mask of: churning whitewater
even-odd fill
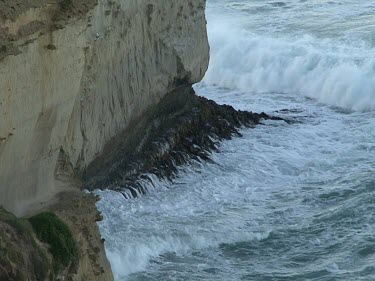
[[[131,200],[114,191],[96,191],[102,198],[98,205],[104,216],[100,228],[116,280],[316,280],[375,280],[375,34],[375,2],[368,0],[292,0],[281,2],[257,0],[208,0],[207,16],[211,51],[211,64],[204,81],[196,87],[197,93],[221,103],[230,104],[238,109],[266,113],[297,121],[291,124],[281,121],[268,121],[254,129],[242,129],[243,136],[221,144],[219,153],[212,153],[213,163],[195,163],[182,167],[178,178],[173,183],[155,180],[148,186],[149,194]]]

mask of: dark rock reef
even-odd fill
[[[144,194],[146,191],[140,181],[149,180],[148,174],[153,174],[160,178],[171,180],[176,176],[178,167],[192,160],[202,161],[210,161],[210,152],[218,150],[219,141],[230,139],[234,136],[240,136],[239,128],[243,126],[248,127],[253,127],[265,119],[284,120],[277,117],[272,117],[264,113],[259,114],[245,111],[239,111],[228,105],[218,105],[213,101],[196,95],[193,89],[189,86],[181,86],[180,88],[165,96],[158,105],[150,109],[142,118],[135,121],[120,137],[108,144],[103,155],[95,160],[88,168],[84,176],[86,189],[108,188],[120,191],[124,189],[129,189],[134,197],[139,193]]]

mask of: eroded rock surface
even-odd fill
[[[0,6],[0,204],[18,216],[46,211],[54,213],[69,226],[77,243],[78,255],[77,264],[71,264],[60,273],[60,280],[113,280],[113,278],[96,223],[100,218],[95,207],[96,198],[79,191],[82,186],[80,178],[90,163],[102,155],[107,144],[116,139],[167,95],[182,84],[189,86],[201,80],[208,66],[209,52],[204,11],[206,0],[57,0],[2,0]],[[1,240],[0,249],[13,249],[17,263],[8,256],[0,261],[0,276],[12,280],[51,280],[50,268],[51,258],[48,253],[48,246],[41,245],[47,254],[47,260],[41,260],[40,264],[47,267],[45,278],[39,276],[34,267],[39,261],[38,247],[34,248],[32,240],[39,243],[32,232],[25,232],[25,237],[17,236],[15,228],[3,233],[5,227],[0,230]],[[20,277],[17,268],[26,269],[26,276]],[[28,258],[22,257],[21,247],[27,248]],[[9,232],[19,240],[19,245],[14,244]]]
[[[192,160],[202,161],[210,161],[210,152],[217,150],[219,141],[226,139],[230,139],[234,136],[240,136],[239,130],[242,126],[253,127],[265,119],[284,120],[280,118],[270,116],[264,113],[259,114],[245,111],[238,111],[227,105],[218,105],[213,101],[197,96],[189,85],[181,85],[181,87],[165,96],[160,103],[148,110],[147,114],[134,121],[124,133],[108,144],[101,157],[92,162],[86,171],[85,178],[85,187],[89,189],[96,189],[111,188],[127,194],[126,190],[130,190],[133,196],[147,192],[141,182],[152,179],[147,176],[152,174],[160,178],[173,179],[177,174],[179,166],[187,163]]]
[[[77,191],[78,192],[71,192],[59,193],[56,204],[49,206],[46,210],[56,213],[61,220],[67,224],[75,239],[77,247],[77,263],[66,270],[63,274],[67,280],[78,281],[88,280],[93,281],[113,281],[113,276],[109,262],[108,262],[104,247],[104,240],[101,239],[98,227],[95,223],[103,219],[96,208],[95,204],[99,199],[92,195]]]
[[[56,280],[81,281],[85,280],[96,281],[112,281],[113,277],[111,269],[104,250],[104,242],[100,236],[96,222],[103,219],[94,205],[99,198],[78,191],[59,194],[55,203],[38,211],[38,215],[31,214],[26,218],[18,218],[0,207],[0,281],[33,281]],[[67,239],[74,239],[74,255],[67,260],[63,263],[54,254],[65,254],[59,249],[66,246]],[[53,228],[65,223],[68,228],[70,237],[64,237],[60,228]],[[51,242],[38,240],[40,232],[45,234]],[[45,216],[54,218],[45,220],[40,218]],[[50,240],[58,237],[58,241]],[[41,232],[40,228],[46,230]],[[37,224],[38,229],[34,228]]]
[[[37,241],[33,233],[31,225],[25,220],[16,218],[15,216],[1,208],[0,209],[0,280],[17,280],[21,281],[32,280],[46,280],[51,274],[52,263],[47,255],[46,248]]]
[[[71,165],[64,165],[74,170],[76,175],[80,175],[92,161],[101,155],[106,144],[125,130],[135,120],[145,114],[148,109],[158,103],[167,93],[172,92],[181,81],[190,85],[200,80],[207,69],[209,54],[204,11],[205,0],[126,0],[90,1],[72,1],[73,6],[62,6],[63,1],[40,1],[28,6],[24,1],[14,12],[2,15],[0,46],[4,52],[0,54],[0,191],[0,205],[18,214],[23,214],[33,205],[49,200],[62,190],[60,183],[56,182],[55,170],[61,152]],[[2,1],[3,5],[11,5],[11,1]],[[64,174],[64,170],[57,173]]]

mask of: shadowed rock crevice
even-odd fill
[[[241,135],[239,131],[240,126],[252,127],[260,123],[262,119],[283,120],[279,118],[269,116],[264,113],[259,114],[245,111],[238,111],[227,105],[219,105],[212,101],[196,95],[190,86],[182,86],[181,88],[165,96],[158,105],[154,107],[144,114],[144,117],[133,122],[129,128],[117,139],[112,141],[106,148],[102,156],[96,159],[87,169],[85,175],[85,187],[89,189],[98,189],[108,188],[118,190],[129,189],[135,197],[137,194],[136,190],[140,193],[146,192],[140,183],[139,179],[148,179],[147,174],[153,174],[160,178],[171,180],[176,176],[178,167],[192,160],[203,161],[210,161],[210,152],[217,150],[220,141]]]

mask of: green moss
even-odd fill
[[[33,229],[29,222],[25,219],[15,217],[14,215],[6,211],[1,206],[0,209],[0,275],[7,280],[46,280],[48,272],[50,271],[50,264],[44,251],[36,242],[33,237]],[[1,274],[1,273],[7,272],[5,276]]]
[[[50,250],[53,257],[53,266],[55,273],[58,273],[62,267],[66,267],[76,260],[77,254],[75,243],[71,232],[67,225],[58,218],[54,213],[49,212],[45,212],[30,218],[29,220],[33,227],[38,239],[50,245]]]

